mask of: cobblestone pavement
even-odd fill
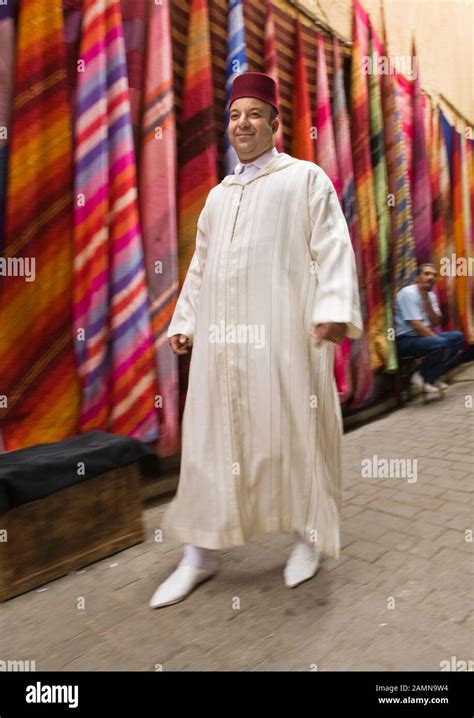
[[[290,533],[259,536],[246,546],[222,552],[220,574],[180,604],[153,612],[147,606],[155,586],[173,570],[181,554],[180,546],[154,542],[166,504],[146,509],[146,542],[1,605],[0,659],[35,659],[37,670],[196,670],[368,670],[440,670],[442,661],[473,660],[473,547],[469,532],[472,527],[474,409],[467,406],[474,393],[474,366],[457,375],[444,400],[433,399],[425,406],[419,399],[400,410],[353,431],[344,436],[344,469],[343,548],[341,561],[325,559],[316,578],[291,590],[284,586],[281,572],[292,542]],[[416,459],[418,472],[403,478],[361,478],[361,462],[376,455],[380,459]]]

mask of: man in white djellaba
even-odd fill
[[[272,78],[261,73],[243,73],[235,79],[232,90],[228,134],[239,160],[234,172],[210,191],[197,223],[196,247],[168,331],[170,347],[176,355],[191,353],[188,389],[183,419],[180,478],[177,494],[168,509],[163,527],[165,537],[186,544],[180,566],[157,588],[149,604],[153,608],[168,606],[186,598],[197,586],[218,573],[218,550],[241,545],[260,532],[294,531],[295,543],[283,572],[286,586],[293,587],[315,576],[322,556],[340,557],[341,453],[342,417],[333,371],[335,347],[344,337],[357,338],[363,334],[355,260],[347,225],[333,185],[321,167],[276,151],[275,138],[279,126],[276,86]]]

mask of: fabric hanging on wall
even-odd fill
[[[464,236],[464,256],[466,259],[466,265],[463,270],[465,294],[464,296],[465,314],[465,338],[468,343],[474,343],[474,320],[472,304],[473,288],[473,281],[472,272],[469,272],[468,259],[473,257],[471,240],[472,234],[471,199],[469,184],[469,175],[468,164],[470,159],[468,155],[466,134],[461,131],[460,136],[461,162],[461,179],[462,209]]]
[[[462,170],[461,163],[461,136],[459,132],[453,128],[452,149],[452,203],[453,225],[454,251],[456,260],[466,258],[465,232],[463,212]],[[456,265],[456,275],[454,280],[459,329],[463,332],[466,339],[468,338],[468,319],[466,310],[467,290],[467,284],[466,277],[458,274]]]
[[[351,72],[351,111],[352,121],[351,125],[352,145],[356,198],[366,286],[367,314],[367,328],[371,361],[371,365],[374,370],[380,369],[385,364],[387,351],[384,329],[384,318],[377,241],[377,224],[373,178],[370,149],[370,127],[367,76],[363,71],[363,57],[368,57],[369,48],[368,39],[368,17],[359,2],[355,0],[353,8],[353,38]]]
[[[446,134],[443,125],[445,119],[440,107],[436,111],[438,128],[437,132],[438,140],[437,148],[439,177],[439,189],[440,211],[444,233],[444,245],[446,256],[450,257],[454,251],[454,244],[452,220],[452,203],[451,178],[448,155],[445,138]],[[455,285],[455,277],[448,273],[444,279],[444,283],[446,294],[447,312],[443,320],[443,328],[446,330],[455,330],[459,327],[459,323],[456,306]]]
[[[468,252],[468,257],[474,257],[474,139],[466,139],[468,178],[471,215],[471,230],[469,239]],[[470,292],[471,308],[472,315],[474,316],[474,281],[471,274],[470,276],[471,286]]]
[[[140,212],[151,314],[156,371],[158,380],[160,436],[157,451],[160,457],[172,455],[179,450],[179,386],[178,359],[169,348],[166,333],[178,296],[178,274],[176,204],[176,142],[171,35],[169,9],[167,3],[160,5],[151,4],[147,27],[147,53],[144,71],[143,109],[139,183]]]
[[[315,160],[315,150],[314,141],[312,138],[312,120],[310,104],[310,100],[308,92],[308,80],[303,47],[301,28],[298,18],[295,24],[295,50],[293,98],[292,107],[292,132],[291,155],[299,159],[314,162]]]
[[[248,66],[246,50],[244,20],[243,13],[243,9],[241,0],[229,0],[227,26],[227,48],[226,71],[226,81],[225,85],[226,95],[226,110],[225,119],[227,128],[229,121],[229,105],[233,82],[236,77],[241,74],[248,71]],[[236,166],[239,160],[235,151],[230,142],[227,131],[224,133],[224,170],[225,174],[233,174]]]
[[[414,232],[417,263],[428,262],[433,260],[432,236],[431,193],[425,129],[424,111],[422,100],[419,68],[414,79],[413,104],[413,148],[412,187]],[[416,48],[413,40],[412,56],[416,60]]]
[[[6,5],[0,4],[0,254],[4,246],[5,197],[6,193],[6,175],[8,148],[8,130],[10,119],[12,90],[14,66],[14,36],[15,32],[13,4],[10,3]]]
[[[333,91],[334,99],[332,108],[336,149],[336,154],[341,182],[341,203],[348,226],[355,255],[358,274],[361,310],[365,327],[367,319],[364,273],[355,202],[355,194],[349,121],[344,84],[344,79],[341,58],[341,50],[338,40],[334,37],[334,82]],[[357,408],[370,400],[374,384],[370,361],[367,336],[365,332],[360,339],[351,340],[351,368],[353,397],[351,401],[351,408]]]
[[[432,208],[432,230],[433,258],[438,275],[435,290],[439,306],[443,316],[442,326],[446,330],[452,329],[452,324],[450,320],[447,287],[447,278],[441,267],[441,260],[448,256],[448,248],[445,221],[445,216],[443,211],[441,191],[440,154],[439,148],[440,140],[439,113],[437,107],[432,107],[429,141],[429,153]]]
[[[317,62],[316,91],[316,115],[315,126],[317,131],[316,136],[316,144],[315,161],[327,174],[335,187],[339,200],[341,200],[341,185],[337,160],[330,98],[325,57],[324,41],[322,35],[318,33],[316,42]],[[346,336],[341,343],[335,347],[335,376],[338,393],[341,403],[347,402],[352,393],[350,366],[351,340]]]
[[[75,245],[74,268],[74,325],[76,353],[83,392],[80,425],[82,430],[105,429],[149,442],[158,439],[158,425],[154,400],[157,393],[148,302],[138,215],[135,161],[120,7],[118,0],[85,0],[80,52],[83,64],[78,79],[76,101],[76,120],[74,234]]]
[[[277,98],[277,102],[279,113],[280,126],[275,136],[275,143],[276,149],[280,152],[284,152],[283,121],[281,110],[279,83],[277,56],[275,37],[275,26],[273,14],[273,9],[271,0],[267,0],[267,12],[265,26],[265,40],[264,51],[265,57],[264,72],[272,77],[276,84]]]
[[[404,140],[400,108],[399,86],[393,74],[389,73],[382,73],[381,80],[382,103],[384,130],[384,146],[387,166],[388,188],[393,200],[393,204],[390,208],[392,229],[391,259],[392,271],[392,291],[394,296],[403,288],[415,282],[416,274],[416,257],[411,202],[411,197],[406,154],[406,144]],[[382,55],[388,58],[389,52],[386,37],[385,24],[383,19],[383,43]]]
[[[141,141],[141,126],[145,70],[147,50],[147,34],[152,12],[155,6],[162,12],[169,11],[167,3],[157,3],[146,0],[120,0],[122,15],[122,24],[127,67],[127,72],[129,91],[131,120],[133,128],[135,146],[138,160]],[[157,55],[160,51],[160,47],[151,48]]]
[[[0,364],[2,368],[2,393],[6,396],[8,404],[0,408],[0,423],[4,446],[9,451],[38,443],[62,440],[77,432],[79,401],[79,387],[73,349],[71,320],[72,252],[72,136],[68,96],[63,16],[60,0],[23,0],[19,9],[16,42],[16,61],[9,138],[10,153],[8,166],[5,229],[5,260],[23,260],[24,276],[4,276],[0,285]]]
[[[385,331],[386,349],[385,371],[390,372],[397,371],[398,365],[395,337],[393,313],[391,248],[392,244],[391,224],[388,206],[388,179],[384,148],[384,136],[381,91],[378,67],[378,59],[383,53],[380,43],[369,21],[369,56],[372,61],[372,70],[369,74],[370,141],[375,200],[378,229],[377,233],[380,276],[383,300],[384,327]]]
[[[179,263],[180,284],[184,281],[195,248],[196,228],[198,218],[210,190],[218,183],[217,168],[217,149],[215,128],[211,54],[207,0],[191,0],[187,45],[183,94],[183,104],[181,116],[182,134],[180,145],[180,161],[178,191]]]
[[[401,119],[401,125],[404,139],[406,160],[410,191],[411,194],[413,175],[413,100],[414,86],[413,81],[405,77],[399,73],[394,73],[396,78]]]

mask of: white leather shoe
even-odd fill
[[[440,389],[436,386],[433,385],[429,383],[425,383],[423,388],[423,392],[426,394],[435,394],[439,395],[439,393]]]
[[[216,569],[212,570],[202,569],[187,565],[179,566],[157,589],[153,595],[149,604],[150,608],[156,608],[171,605],[179,602],[183,600],[201,583],[211,578],[217,573]]]
[[[447,390],[449,387],[450,386],[446,383],[440,380],[438,380],[434,382],[434,385],[439,389],[443,391]]]
[[[423,378],[419,372],[415,371],[411,377],[410,381],[413,386],[416,387],[419,391],[423,391],[424,382]]]
[[[305,542],[298,541],[295,545],[284,569],[284,575],[285,585],[290,588],[294,587],[314,576],[319,568],[321,555],[319,549]]]

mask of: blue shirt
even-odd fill
[[[402,335],[411,336],[419,336],[419,333],[413,328],[409,322],[415,320],[421,321],[426,326],[431,326],[430,320],[417,284],[413,284],[405,287],[397,293],[396,297],[394,317],[395,321],[395,331],[397,337]],[[435,293],[431,290],[428,294],[433,310],[441,317],[441,314]]]

